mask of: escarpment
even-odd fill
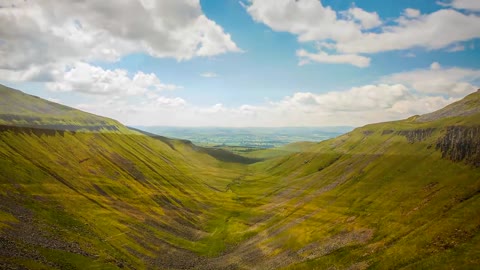
[[[436,149],[442,151],[442,157],[457,162],[464,161],[477,167],[480,167],[480,126],[474,126],[470,127],[466,126],[449,126],[447,129],[446,134],[437,142]]]
[[[411,143],[420,142],[425,140],[432,135],[432,133],[436,130],[433,128],[425,128],[425,129],[405,130],[399,131],[395,134],[401,135],[406,137],[408,142]]]

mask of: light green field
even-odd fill
[[[118,122],[56,105],[0,86],[1,108],[0,120],[0,268],[57,269],[237,269],[475,269],[480,263],[480,114],[475,112],[454,116],[445,111],[426,122],[416,121],[417,117],[401,121],[368,125],[336,138],[318,143],[297,143],[277,149],[259,150],[242,154],[259,162],[238,162],[238,156],[210,152],[185,141],[150,136],[128,129]],[[465,98],[455,111],[479,106],[480,92]],[[63,132],[64,122],[81,128]],[[40,118],[37,122],[26,121],[33,116]],[[112,128],[92,128],[98,125],[106,125]],[[23,122],[10,115],[21,115]]]

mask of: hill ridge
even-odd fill
[[[425,122],[439,120],[443,118],[461,116],[467,116],[475,114],[480,113],[480,88],[476,92],[472,93],[461,99],[439,110],[419,116],[415,121],[421,122]]]
[[[103,129],[110,132],[121,130],[125,131],[120,123],[115,120],[79,110],[71,107],[46,100],[36,96],[27,94],[19,90],[0,85],[0,118],[0,125],[20,126],[34,128],[76,131],[80,130],[89,131],[95,131],[99,132]]]

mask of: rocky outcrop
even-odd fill
[[[436,149],[442,151],[442,157],[457,162],[464,161],[477,167],[480,167],[480,126],[467,127],[465,126],[451,126],[447,127],[447,131],[444,137],[440,138],[436,145]]]
[[[369,136],[375,133],[374,132],[374,131],[369,130],[365,130],[364,132],[363,130],[363,135],[365,136]]]
[[[397,135],[401,135],[406,137],[408,142],[411,143],[420,142],[425,140],[432,135],[432,134],[435,130],[435,128],[425,128],[425,129],[405,130],[397,131],[396,133]]]
[[[44,125],[40,127],[13,126],[7,125],[0,125],[0,132],[9,132],[7,131],[13,132],[16,134],[34,134],[38,136],[43,136],[41,135],[50,136],[54,136],[57,134],[63,137],[65,132],[70,132],[72,133],[85,131],[90,132],[101,132],[102,130],[109,131],[118,131],[118,127],[113,125],[109,125],[101,126],[103,125],[89,126],[62,125]]]
[[[394,133],[394,130],[390,129],[386,130],[384,130],[382,131],[382,135],[388,135]]]

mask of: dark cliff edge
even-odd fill
[[[406,137],[408,142],[411,143],[420,142],[425,140],[431,136],[436,129],[434,128],[427,128],[423,129],[407,130],[397,131],[396,133],[397,135],[401,135]]]
[[[64,125],[45,125],[40,127],[26,126],[20,126],[0,125],[0,132],[5,132],[10,131],[16,134],[34,134],[38,136],[44,135],[47,136],[54,136],[57,134],[63,136],[65,132],[69,132],[73,133],[80,132],[92,132],[109,131],[111,132],[118,131],[118,127],[111,125],[86,126]]]
[[[436,149],[442,151],[442,157],[457,162],[465,161],[465,162],[480,168],[480,126],[467,127],[465,126],[448,126],[446,132],[446,133],[443,137],[439,139],[436,145]]]

